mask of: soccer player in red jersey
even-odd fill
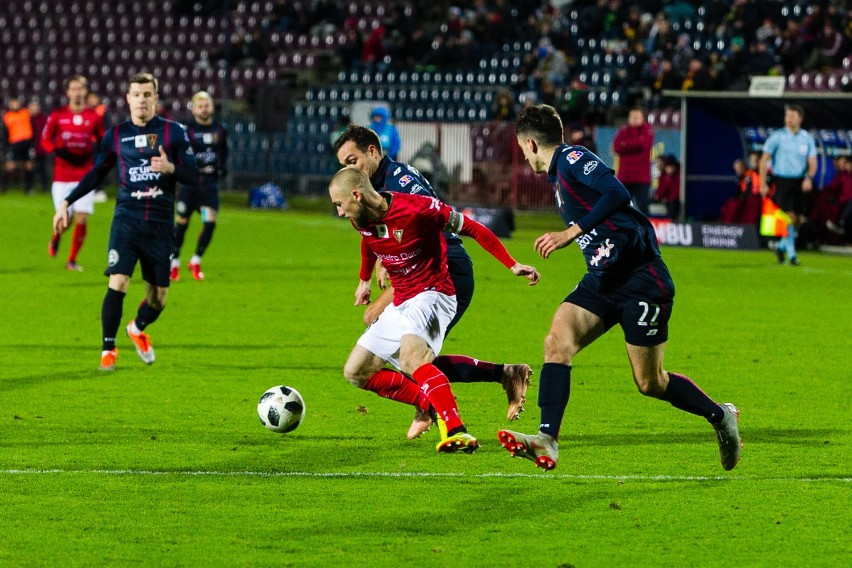
[[[380,396],[415,406],[423,410],[435,409],[442,438],[435,449],[440,453],[473,452],[480,446],[478,440],[466,431],[447,377],[432,363],[442,346],[446,330],[456,311],[455,289],[448,270],[446,244],[441,232],[445,230],[471,237],[516,275],[526,277],[533,286],[541,278],[534,267],[517,263],[494,234],[486,227],[466,217],[435,198],[399,193],[377,192],[364,172],[352,167],[341,169],[331,180],[328,191],[339,215],[347,217],[362,235],[360,281],[355,294],[355,305],[370,304],[372,274],[376,260],[380,260],[394,283],[394,301],[363,334],[353,349],[344,367],[344,376],[352,385],[374,392]],[[387,361],[403,372],[382,368]]]
[[[66,197],[77,185],[93,165],[95,151],[105,133],[102,117],[86,106],[87,84],[86,78],[75,74],[65,81],[68,104],[51,112],[44,129],[41,134],[42,145],[46,151],[54,154],[54,180],[52,186],[52,197],[57,210]],[[66,268],[70,270],[82,270],[77,261],[77,256],[85,241],[88,216],[94,212],[94,194],[87,194],[73,204],[70,208],[75,224],[72,241]],[[49,244],[50,257],[57,256],[61,233],[54,233]]]

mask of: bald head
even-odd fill
[[[331,179],[329,183],[329,195],[337,210],[338,215],[355,220],[356,224],[362,227],[367,225],[371,218],[379,218],[387,208],[387,204],[380,194],[373,188],[366,173],[354,167],[349,166],[338,171]]]

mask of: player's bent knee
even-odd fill
[[[643,378],[634,376],[635,383],[640,393],[645,396],[659,398],[665,393],[665,388],[659,380]]]
[[[345,379],[353,386],[357,388],[363,388],[367,381],[367,378],[361,370],[362,369],[353,369],[346,365],[343,370],[343,374]]]
[[[577,351],[571,341],[567,341],[563,336],[549,332],[544,341],[544,353],[545,361],[569,365]]]

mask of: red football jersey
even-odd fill
[[[424,291],[432,290],[448,295],[455,295],[455,290],[448,270],[446,256],[446,244],[441,231],[446,227],[453,212],[451,207],[434,198],[411,194],[382,192],[383,196],[390,199],[390,207],[382,218],[365,227],[357,228],[362,235],[363,244],[380,260],[389,273],[394,290],[394,305],[398,305]]]
[[[56,156],[54,164],[54,180],[60,182],[80,181],[93,166],[95,151],[105,133],[103,119],[94,110],[86,108],[76,114],[67,105],[53,111],[49,116],[42,134],[42,144],[46,151],[51,153],[58,149],[63,150],[79,158],[70,162],[62,156]]]

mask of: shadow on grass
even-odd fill
[[[575,437],[566,437],[566,443],[587,446],[634,446],[649,445],[705,443],[715,438],[711,430],[710,432],[671,433],[662,432],[651,434],[646,433],[608,434],[582,435]],[[842,434],[841,430],[821,429],[801,429],[789,428],[783,429],[767,428],[741,430],[741,434],[746,445],[750,443],[775,443],[809,445],[822,444],[833,436],[837,436]]]

